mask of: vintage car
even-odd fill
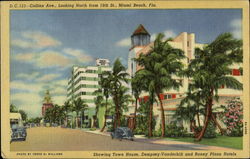
[[[124,139],[128,139],[132,141],[134,140],[133,138],[134,136],[131,130],[127,127],[120,127],[116,128],[112,133],[111,131],[111,137],[112,139],[116,138],[120,140]]]
[[[12,124],[11,131],[11,141],[13,141],[20,140],[25,141],[26,139],[27,134],[26,129],[24,126],[19,126],[21,125],[14,124],[13,126]]]

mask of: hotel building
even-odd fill
[[[96,97],[93,93],[100,88],[99,82],[100,80],[100,74],[105,71],[111,71],[110,62],[108,59],[97,59],[96,61],[96,65],[94,66],[88,66],[82,67],[74,66],[72,70],[72,74],[71,78],[69,78],[68,82],[67,95],[67,99],[71,101],[80,98],[85,101],[85,102],[88,106],[88,110],[86,111],[85,112],[84,117],[85,115],[84,123],[88,125],[88,124],[92,125],[93,119],[94,114],[95,116],[95,107],[94,98]],[[104,119],[100,119],[100,123]]]
[[[143,25],[139,25],[137,29],[133,33],[131,36],[131,47],[129,51],[128,58],[128,72],[132,79],[133,75],[134,76],[136,71],[141,68],[131,59],[138,58],[140,54],[146,54],[150,51],[153,46],[153,42],[150,42],[150,35]],[[188,85],[191,80],[185,77],[186,78],[180,78],[177,80],[181,80],[183,86],[178,90],[180,91],[174,90],[169,90],[159,95],[163,101],[163,104],[165,112],[165,116],[166,124],[170,123],[170,122],[176,120],[172,117],[177,107],[177,106],[184,97],[186,92],[188,91]],[[169,43],[172,47],[180,49],[184,51],[184,55],[188,58],[183,59],[182,62],[187,67],[191,60],[195,58],[194,55],[195,48],[203,48],[206,44],[197,43],[195,39],[195,34],[193,33],[182,32],[178,36],[174,37],[172,41],[169,41]],[[219,106],[227,101],[233,97],[242,97],[242,90],[235,90],[227,88],[223,86],[218,90],[219,98],[219,102],[213,101],[215,106]],[[237,65],[236,64],[231,66],[232,70],[232,74],[231,75],[235,77],[238,81],[242,82],[242,76],[238,68],[242,66],[241,64]],[[156,125],[156,129],[158,129],[160,125],[160,118],[161,120],[160,111],[160,106],[155,102],[153,109],[155,116],[157,124]],[[143,92],[140,97],[140,101],[146,101],[150,98],[146,92]],[[134,106],[129,107],[129,112],[131,115],[134,111]],[[183,123],[183,124],[189,131],[189,123]]]

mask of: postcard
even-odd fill
[[[171,0],[131,1],[120,0],[112,1],[93,1],[1,1],[1,154],[3,158],[164,158],[249,158],[249,152],[249,11],[249,1],[218,0],[204,1]]]

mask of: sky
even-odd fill
[[[95,58],[106,58],[113,62],[116,58],[120,58],[123,64],[127,67],[127,61],[129,49],[131,45],[130,36],[140,23],[144,26],[151,35],[152,42],[158,33],[164,33],[166,37],[171,37],[173,38],[182,32],[195,33],[197,43],[208,43],[214,40],[220,34],[226,32],[231,32],[235,38],[241,38],[242,16],[242,11],[239,9],[168,9],[165,10],[11,10],[10,17],[10,90],[11,103],[27,112],[29,117],[34,117],[41,116],[42,101],[46,90],[50,91],[54,104],[62,105],[66,101],[67,87],[67,81],[71,74],[72,66],[76,65],[78,66],[95,65]]]

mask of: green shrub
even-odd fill
[[[88,130],[93,131],[97,130],[95,129],[97,128],[91,128]]]
[[[186,129],[182,126],[176,126],[178,125],[177,122],[174,122],[170,123],[170,124],[166,126],[165,132],[165,136],[168,137],[187,137],[191,135],[189,133],[188,135],[187,129]]]
[[[161,135],[161,128],[160,128],[156,131],[155,129],[153,132],[153,136],[156,137],[160,137]]]
[[[215,124],[211,121],[210,121],[206,130],[205,135],[204,133],[204,138],[216,138],[216,130],[215,132],[216,129]]]
[[[216,132],[216,128],[214,122],[210,121],[203,137],[206,138],[216,138],[217,134]],[[202,132],[201,131],[203,127],[201,125],[200,127],[196,127],[195,130],[196,133]]]

